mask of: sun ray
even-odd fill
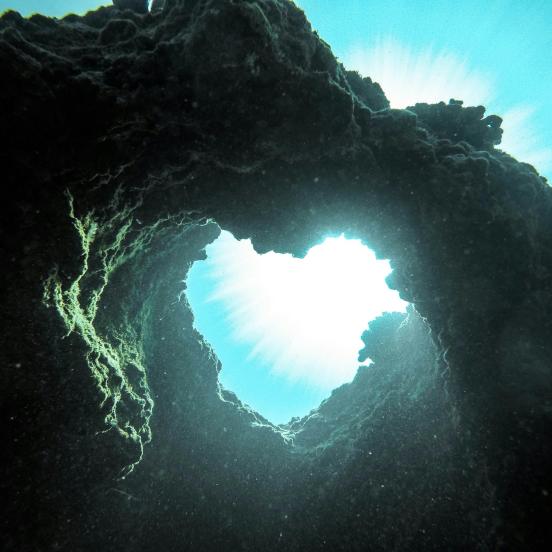
[[[548,146],[539,131],[537,107],[526,103],[505,102],[500,95],[495,93],[497,86],[497,76],[490,71],[479,70],[463,56],[444,50],[437,50],[431,46],[412,48],[393,37],[388,36],[377,40],[370,46],[359,44],[350,48],[343,61],[346,68],[356,70],[364,76],[369,76],[381,85],[393,108],[404,108],[422,102],[431,103],[448,102],[450,98],[461,100],[467,105],[485,105],[488,112],[496,113],[503,118],[503,139],[499,148],[520,160],[531,164],[544,174],[552,170],[552,148]]]
[[[234,340],[249,347],[249,359],[257,359],[281,378],[328,391],[353,378],[358,367],[357,354],[362,344],[360,336],[370,320],[387,310],[404,311],[406,304],[385,283],[385,278],[391,271],[388,261],[376,260],[375,255],[358,240],[348,240],[343,237],[329,238],[309,251],[304,259],[273,253],[258,256],[249,240],[236,241],[228,232],[223,232],[218,240],[207,248],[207,262],[211,289],[209,301],[219,303]]]

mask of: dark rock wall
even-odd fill
[[[533,168],[499,151],[500,119],[457,101],[392,111],[379,85],[343,69],[294,4],[283,0],[168,0],[154,3],[150,14],[142,2],[121,2],[85,15],[56,20],[7,12],[0,20],[3,184],[10,196],[1,206],[3,345],[1,349],[6,469],[1,491],[8,510],[2,521],[5,548],[15,550],[278,550],[538,550],[549,545],[552,327],[552,190]],[[405,320],[390,316],[373,324],[365,335],[366,353],[375,362],[308,416],[277,429],[217,385],[217,357],[193,330],[193,319],[183,293],[186,270],[219,231],[210,220],[240,237],[251,237],[256,248],[301,254],[330,232],[361,238],[395,268],[389,284],[414,306]]]

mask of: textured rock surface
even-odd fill
[[[445,550],[538,550],[549,545],[552,385],[552,190],[533,168],[495,149],[500,139],[500,120],[457,102],[392,111],[378,85],[342,68],[293,3],[282,0],[166,0],[145,11],[144,2],[118,2],[112,7],[60,20],[6,13],[0,20],[0,55],[4,184],[11,197],[1,205],[3,345],[3,413],[7,464],[1,490],[8,511],[2,522],[4,547],[9,550]],[[276,429],[217,385],[217,357],[193,330],[191,313],[181,293],[187,269],[219,231],[211,220],[240,237],[251,237],[258,251],[277,250],[300,255],[330,231],[361,238],[395,267],[391,283],[414,307],[405,321],[391,317],[375,322],[365,335],[366,352],[376,362],[307,417]]]

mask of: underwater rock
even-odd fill
[[[148,0],[113,0],[113,4],[116,8],[120,10],[124,10],[128,9],[134,11],[138,13],[147,13],[148,9]]]
[[[58,20],[8,12],[0,18],[0,55],[4,184],[10,198],[1,205],[3,340],[3,401],[8,465],[0,488],[7,508],[1,527],[7,550],[283,550],[539,550],[550,544],[552,308],[552,190],[533,168],[496,149],[501,133],[499,118],[457,101],[392,110],[378,84],[345,69],[311,28],[303,12],[288,0],[168,0],[152,4],[120,1],[111,7]],[[183,289],[186,272],[221,226],[240,238],[250,237],[257,250],[303,254],[330,231],[364,239],[395,268],[388,283],[415,307],[403,321],[387,316],[372,324],[365,335],[366,353],[375,361],[306,417],[277,428],[218,387],[219,360],[195,330]]]

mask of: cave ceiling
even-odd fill
[[[172,0],[148,2],[120,0],[85,15],[51,19],[37,14],[27,19],[10,10],[0,18],[3,189],[7,195],[1,209],[4,396],[10,463],[3,489],[9,505],[3,528],[8,549],[154,550],[159,542],[167,550],[495,550],[539,550],[549,545],[552,383],[552,188],[531,166],[500,151],[501,119],[479,106],[465,106],[459,100],[392,110],[380,85],[341,66],[299,8],[287,0]],[[390,285],[412,306],[406,317],[383,316],[363,336],[374,369],[360,371],[352,383],[338,389],[313,414],[276,428],[217,384],[220,361],[193,328],[193,316],[182,292],[186,272],[223,228],[251,241],[259,253],[274,250],[300,256],[331,232],[359,238],[393,264]]]

